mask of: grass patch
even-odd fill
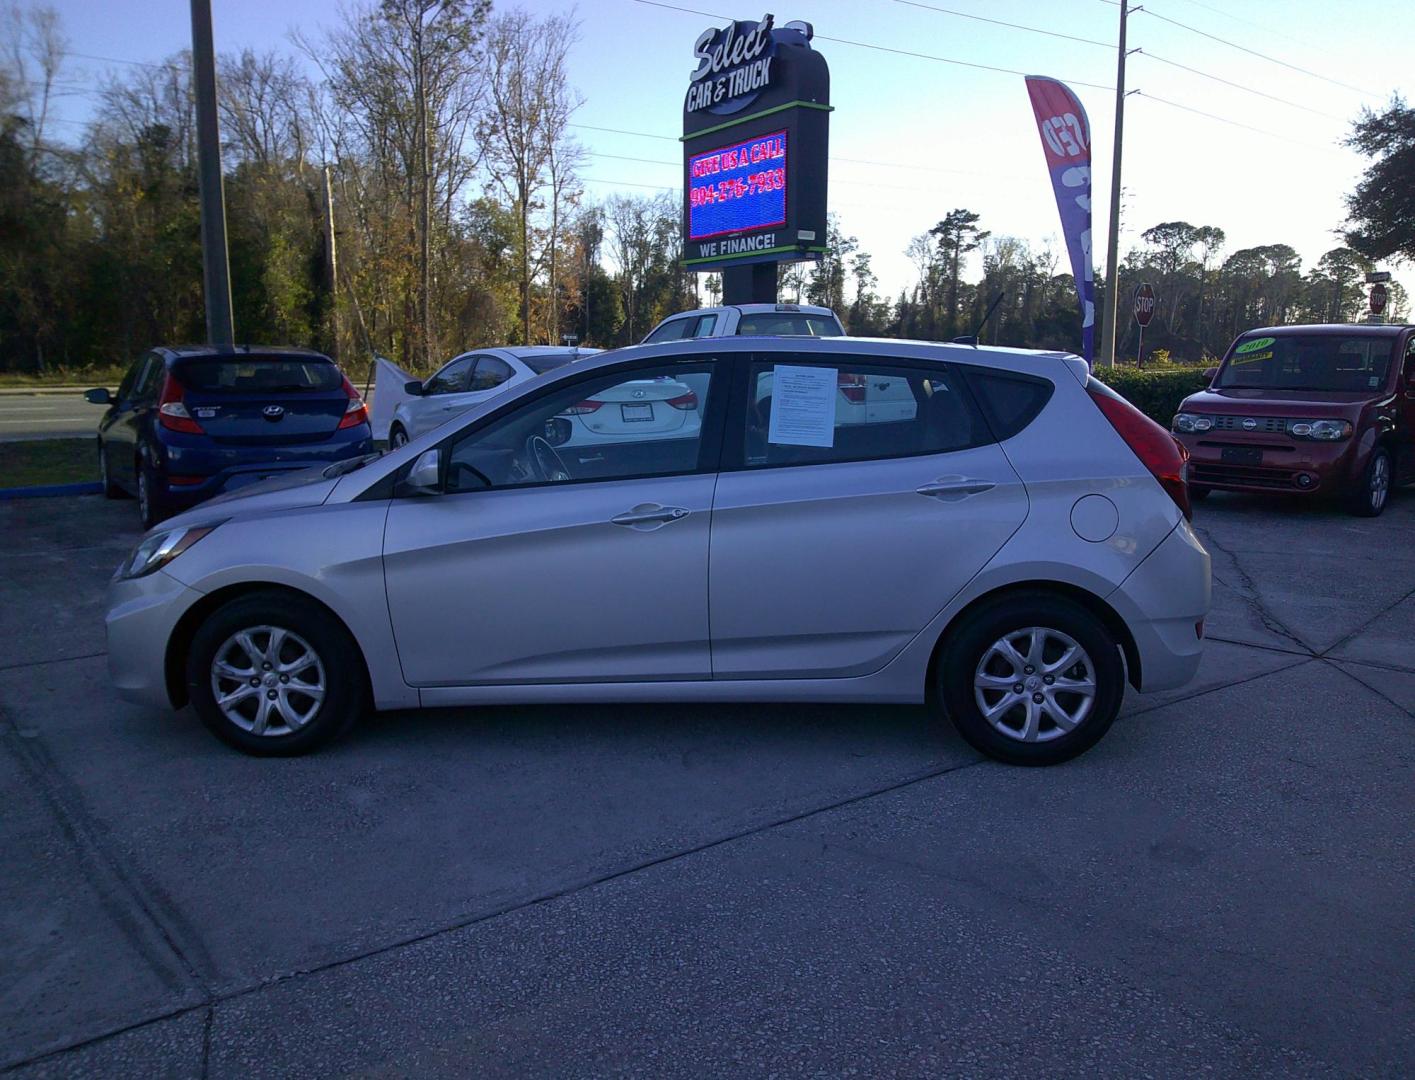
[[[114,389],[120,384],[127,370],[127,365],[119,366],[76,368],[56,368],[42,374],[11,372],[0,372],[0,388],[41,388],[49,386],[69,386],[80,385],[86,388],[103,387]]]
[[[0,488],[32,486],[97,481],[98,465],[94,439],[55,439],[14,442],[0,442]]]

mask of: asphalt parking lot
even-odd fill
[[[817,706],[505,708],[380,715],[322,754],[297,760],[250,760],[216,743],[191,716],[125,706],[107,692],[100,604],[106,579],[138,534],[133,504],[78,497],[0,503],[8,543],[0,557],[0,784],[6,807],[0,818],[0,1068],[25,1076],[676,1075],[1410,1075],[1415,1064],[1415,496],[1407,491],[1376,521],[1300,504],[1213,495],[1197,518],[1214,558],[1216,603],[1200,680],[1178,693],[1129,697],[1120,721],[1096,749],[1064,767],[1029,771],[986,762],[921,708]]]

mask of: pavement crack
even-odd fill
[[[1317,655],[1313,649],[1289,630],[1275,614],[1268,609],[1253,579],[1239,561],[1236,554],[1217,540],[1212,531],[1201,527],[1205,541],[1229,559],[1241,581],[1241,588],[1233,589],[1254,611],[1266,630],[1294,643],[1308,655]]]
[[[1293,656],[1295,662],[1278,668],[1264,671],[1201,689],[1126,713],[1123,718],[1131,718],[1174,705],[1185,703],[1218,691],[1234,688],[1273,675],[1294,670],[1319,658],[1309,655],[1284,652],[1284,654]]]
[[[1370,618],[1340,639],[1322,651],[1319,655],[1325,657],[1363,633],[1382,617],[1415,596],[1415,587],[1392,603],[1383,608]]]
[[[1408,717],[1415,720],[1415,711],[1397,701],[1378,688],[1345,667],[1345,661],[1340,662],[1322,656],[1322,661],[1328,666],[1333,668],[1349,679],[1355,682],[1377,696]]]
[[[0,665],[0,672],[15,670],[52,664],[56,664],[103,657],[107,655],[106,650],[91,653],[62,657],[21,662],[17,663]]]

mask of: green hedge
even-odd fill
[[[1099,367],[1094,370],[1095,376],[1167,429],[1183,399],[1189,395],[1206,388],[1208,384],[1201,367],[1193,367],[1158,369],[1108,368]]]

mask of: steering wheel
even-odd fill
[[[526,444],[526,451],[541,480],[552,483],[566,481],[572,478],[568,468],[556,450],[543,436],[538,434],[528,437]]]

